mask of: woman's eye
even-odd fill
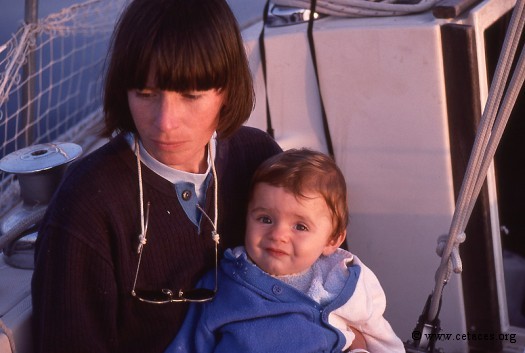
[[[302,224],[296,224],[294,228],[299,231],[308,231],[308,227],[306,225]]]
[[[187,99],[190,100],[195,100],[199,98],[200,96],[199,94],[190,92],[184,92],[186,93],[182,93],[182,96]]]
[[[148,98],[153,97],[155,96],[155,92],[153,90],[147,89],[136,89],[135,92],[136,96],[142,98]]]
[[[262,217],[258,217],[257,220],[261,223],[267,224],[271,224],[272,222],[270,218],[266,216],[260,216]]]

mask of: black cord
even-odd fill
[[[308,23],[307,32],[309,47],[318,88],[320,103],[322,119],[323,126],[327,147],[328,153],[335,161],[335,157],[332,142],[330,131],[321,90],[319,78],[317,62],[316,58],[315,45],[313,38],[313,29],[314,17],[316,6],[316,0],[311,0],[310,14]]]
[[[259,36],[259,46],[261,62],[262,67],[266,101],[266,111],[267,129],[267,133],[274,139],[274,131],[272,125],[269,102],[267,84],[266,58],[264,39],[265,26],[266,26],[268,14],[270,0],[267,0],[263,11],[263,24],[262,29]]]

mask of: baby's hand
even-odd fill
[[[362,333],[353,327],[352,326],[348,326],[349,331],[350,330],[354,333],[355,337],[351,344],[349,348],[350,352],[356,353],[361,352],[366,352],[367,346],[365,339]]]

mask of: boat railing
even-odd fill
[[[0,159],[17,150],[36,144],[59,141],[75,142],[81,145],[90,144],[101,120],[101,84],[103,67],[116,17],[122,9],[127,0],[88,0],[63,9],[35,21],[35,13],[27,15],[25,22],[11,38],[0,46]],[[0,217],[19,201],[19,188],[16,182],[16,175],[0,172]]]

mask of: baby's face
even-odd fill
[[[331,215],[325,200],[318,193],[306,194],[309,198],[297,197],[283,188],[272,186],[265,183],[259,183],[255,187],[252,197],[248,207],[245,244],[246,250],[251,259],[264,271],[273,275],[285,275],[299,273],[305,271],[318,259],[321,254],[330,255],[341,243],[329,240],[333,230]]]

